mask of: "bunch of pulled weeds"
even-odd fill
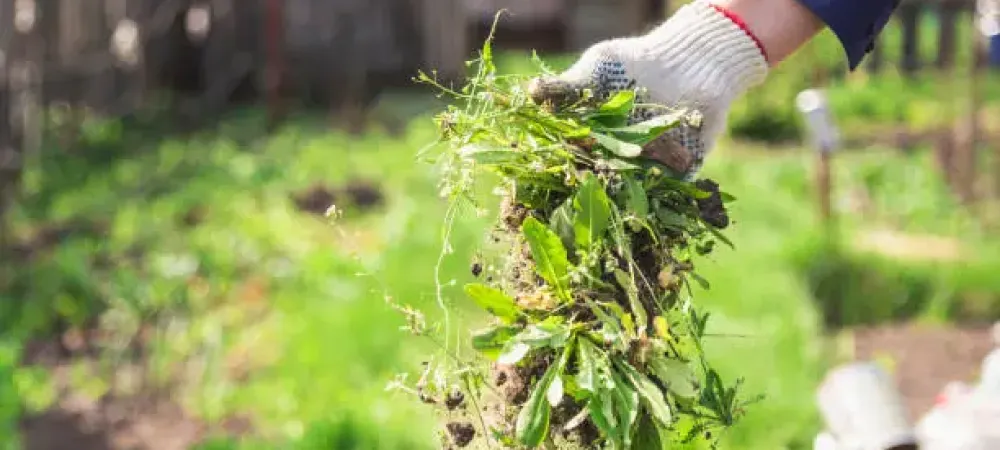
[[[741,416],[749,402],[738,395],[739,380],[726,385],[702,348],[708,317],[693,301],[691,283],[708,284],[695,273],[695,260],[714,251],[718,242],[731,245],[721,232],[728,224],[725,205],[733,199],[710,180],[684,181],[667,166],[643,156],[643,149],[676,126],[698,126],[698,114],[679,110],[637,123],[635,109],[652,107],[638,102],[641,93],[626,90],[598,98],[585,91],[560,104],[533,100],[528,77],[498,74],[488,40],[474,64],[479,70],[459,89],[448,88],[424,73],[417,78],[453,101],[437,118],[441,139],[426,153],[442,170],[441,194],[450,201],[444,234],[462,211],[495,209],[500,212],[493,228],[485,231],[484,260],[471,264],[477,282],[465,285],[463,301],[472,301],[491,317],[487,326],[466,332],[451,322],[450,305],[439,282],[438,296],[445,323],[430,328],[419,312],[397,305],[409,318],[408,330],[439,343],[440,354],[430,356],[418,380],[410,384],[403,376],[392,384],[439,408],[445,420],[441,435],[444,448],[576,448],[655,449],[682,442],[712,443]],[[478,204],[475,187],[482,182],[494,183],[497,205]],[[539,63],[541,73],[551,73]]]

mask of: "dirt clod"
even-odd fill
[[[451,422],[446,425],[446,427],[455,445],[461,448],[469,445],[474,438],[476,433],[475,428],[470,422]]]
[[[701,190],[710,193],[710,197],[703,199],[698,199],[697,202],[700,212],[701,217],[704,221],[717,228],[724,229],[729,226],[730,220],[722,200],[718,184],[710,179],[703,179],[695,182],[695,186]]]
[[[529,211],[523,204],[516,203],[506,198],[504,202],[501,206],[501,214],[505,224],[510,231],[514,231],[519,230],[521,225],[528,215]]]
[[[450,410],[454,410],[462,406],[465,400],[465,396],[463,392],[459,390],[454,390],[446,397],[445,403],[446,407]]]

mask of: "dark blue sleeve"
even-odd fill
[[[857,68],[864,56],[874,48],[875,39],[885,26],[894,10],[898,7],[900,0],[800,0],[801,3],[819,17],[835,34],[843,46],[847,56],[851,70]]]

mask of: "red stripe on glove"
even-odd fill
[[[766,62],[768,59],[767,53],[762,43],[754,33],[749,28],[745,21],[735,13],[721,6],[714,4],[710,4],[713,8],[725,16],[738,26],[742,30],[752,39],[760,51]]]

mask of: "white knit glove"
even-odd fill
[[[646,156],[661,162],[688,179],[692,179],[700,169],[705,157],[723,131],[730,104],[749,88],[762,82],[766,78],[768,66],[765,56],[755,40],[735,22],[705,0],[695,0],[679,9],[670,19],[644,36],[611,40],[599,43],[586,50],[572,67],[557,77],[535,80],[539,91],[550,95],[562,89],[590,88],[598,95],[605,96],[617,91],[638,87],[646,94],[640,100],[664,106],[699,111],[702,116],[700,123],[692,123],[674,129],[662,139],[646,146]],[[659,113],[647,109],[637,114],[636,121],[648,119]]]

